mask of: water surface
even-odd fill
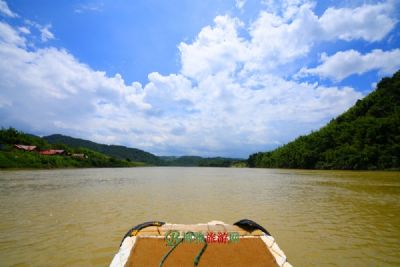
[[[300,266],[400,266],[400,172],[297,171],[291,170],[207,168],[161,168],[84,169],[33,171],[0,171],[0,266],[104,266],[109,264],[125,232],[134,225],[150,220],[161,220],[178,223],[193,223],[206,222],[217,219],[229,223],[245,218],[252,218],[270,231],[293,265]]]

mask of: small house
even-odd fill
[[[14,147],[20,150],[27,151],[34,151],[36,148],[36,146],[32,146],[26,145],[15,144]]]
[[[38,152],[42,155],[59,155],[64,154],[64,150],[48,149],[50,150],[45,150]]]
[[[82,153],[77,154],[79,153],[74,153],[76,154],[72,154],[72,157],[79,158],[80,159],[84,159],[88,157],[84,154]]]

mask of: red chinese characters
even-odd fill
[[[228,243],[228,233],[226,232],[217,232],[219,233],[211,232],[207,232],[206,237],[205,239],[206,243],[221,243],[225,244]]]

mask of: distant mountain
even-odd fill
[[[299,137],[295,140],[270,152],[262,152],[251,155],[248,160],[248,166],[253,167],[283,168],[328,169],[400,169],[400,70],[390,78],[385,78],[380,81],[375,90],[363,99],[358,101],[354,106],[319,130],[308,135]]]
[[[165,165],[170,166],[199,166],[200,160],[201,162],[202,157],[196,156],[183,156],[179,157],[171,156],[163,156],[159,157],[165,162]]]
[[[51,144],[64,144],[76,148],[87,148],[104,154],[117,159],[124,160],[128,159],[135,162],[141,162],[152,165],[163,165],[162,160],[157,156],[145,151],[139,149],[116,145],[111,145],[101,144],[86,140],[67,136],[59,134],[48,135],[42,138]]]
[[[236,163],[243,161],[243,159],[228,158],[216,157],[205,158],[197,156],[183,156],[179,157],[167,156],[163,156],[159,158],[161,158],[167,166],[189,166],[212,167],[230,167]]]
[[[5,129],[0,129],[0,168],[49,168],[72,167],[129,167],[149,165],[160,166],[188,166],[211,167],[243,167],[246,161],[242,159],[215,157],[205,158],[197,156],[184,156],[180,157],[170,156],[166,156],[160,157],[136,148],[129,148],[124,146],[100,144],[91,141],[58,134],[41,137],[26,133],[20,132],[13,128]],[[38,153],[24,153],[13,147],[17,144],[36,146],[36,152],[43,150],[54,149],[60,149],[65,151],[64,156],[43,156]],[[77,159],[69,156],[73,154],[80,154],[88,156],[84,159]]]

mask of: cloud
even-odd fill
[[[371,5],[365,4],[359,7],[353,9],[349,8],[328,8],[324,13],[320,19],[322,29],[325,34],[325,38],[328,39],[335,36],[346,41],[357,39],[363,39],[367,41],[378,41],[383,39],[394,27],[397,22],[398,21],[390,16],[392,12],[394,12],[396,6],[394,1],[390,1]]]
[[[30,34],[31,33],[29,29],[27,27],[21,26],[22,27],[18,27],[18,29],[21,33],[26,34]]]
[[[18,27],[18,30],[22,33],[23,33],[27,35],[31,34],[30,27],[32,30],[32,28],[38,31],[41,42],[44,43],[55,38],[54,34],[49,30],[53,27],[52,26],[51,24],[43,25],[34,21],[25,18],[24,22],[25,26]],[[35,35],[31,35],[31,37],[33,36],[37,37]]]
[[[207,26],[202,29],[194,42],[190,44],[182,43],[178,46],[181,53],[182,74],[195,79],[200,80],[208,76],[222,71],[232,73],[236,68],[236,63],[243,61],[246,59],[247,45],[245,41],[238,36],[237,29],[243,25],[240,20],[226,16],[217,16],[214,20],[214,26]]]
[[[0,39],[2,42],[18,46],[25,46],[25,41],[26,41],[24,37],[19,35],[13,28],[13,27],[6,23],[0,21]]]
[[[49,40],[54,39],[54,35],[50,30],[51,27],[53,27],[49,24],[45,26],[39,26],[39,29],[41,34],[41,38],[42,42],[47,42]]]
[[[74,12],[76,13],[93,12],[99,12],[103,11],[104,5],[104,3],[102,2],[97,2],[93,3],[81,4],[75,7]]]
[[[244,6],[246,2],[246,0],[235,0],[235,4],[238,9],[243,9]]]
[[[0,13],[4,15],[9,17],[14,18],[18,17],[18,15],[10,10],[7,3],[3,0],[0,0]]]
[[[377,70],[383,74],[389,74],[393,73],[400,68],[400,49],[395,49],[388,51],[383,51],[379,49],[376,49],[371,52],[363,55],[359,52],[354,50],[340,51],[331,56],[326,55],[325,53],[321,55],[321,60],[322,64],[314,68],[302,68],[299,73],[300,76],[313,75],[317,75],[324,78],[328,78],[336,81],[340,81],[351,75],[356,74],[360,75],[371,70]]]
[[[397,20],[394,16],[395,4],[392,2],[364,5],[354,8],[327,8],[319,18],[313,11],[313,4],[306,1],[283,1],[283,11],[277,11],[273,12],[265,11],[261,11],[259,17],[250,25],[249,32],[251,39],[246,53],[249,57],[246,64],[245,69],[252,71],[262,69],[270,71],[283,64],[286,64],[307,55],[314,46],[319,43],[341,40],[345,41],[360,40],[369,42],[374,41],[380,41],[390,33],[395,27]],[[274,9],[274,4],[269,3],[270,9]]]
[[[258,16],[248,27],[239,19],[228,16],[216,16],[213,26],[207,26],[202,29],[193,43],[182,43],[178,46],[181,53],[182,74],[195,79],[201,79],[206,76],[221,70],[231,73],[238,72],[240,76],[245,76],[255,72],[279,72],[282,67],[306,56],[316,44],[341,40],[348,42],[355,40],[361,40],[369,42],[379,41],[386,37],[395,27],[397,20],[394,15],[395,6],[392,2],[364,5],[354,8],[329,8],[319,16],[313,12],[314,4],[307,1],[284,1],[278,4],[274,1],[269,1],[267,9],[260,12]],[[237,33],[246,29],[250,38],[244,39]]]
[[[299,57],[306,55],[310,50],[312,46],[319,36],[319,29],[318,18],[313,12],[310,5],[304,5],[298,8],[295,18],[287,18],[265,11],[261,12],[257,20],[252,23],[250,27],[249,32],[251,39],[249,46],[249,53],[250,57],[247,61],[245,69],[252,70],[264,69],[264,71],[273,69],[282,64],[285,64],[294,60]]]

